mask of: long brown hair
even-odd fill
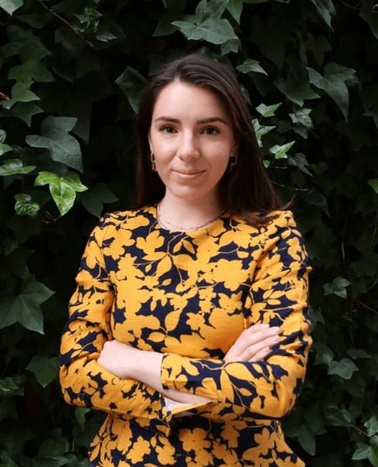
[[[137,148],[137,167],[136,184],[134,199],[137,208],[157,201],[163,197],[165,192],[165,186],[156,172],[152,170],[148,138],[155,102],[162,89],[175,80],[205,88],[216,94],[230,115],[238,148],[237,163],[235,167],[226,171],[221,180],[219,193],[221,203],[226,210],[234,214],[240,215],[253,224],[260,224],[262,220],[252,213],[267,213],[283,207],[264,166],[247,103],[236,79],[229,69],[216,61],[200,55],[193,54],[174,61],[164,67],[151,81],[142,96],[138,114],[136,118]]]

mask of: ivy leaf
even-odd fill
[[[377,40],[378,40],[378,21],[376,7],[371,7],[369,4],[360,9],[360,16],[366,21],[369,26],[372,33]]]
[[[54,292],[49,289],[43,284],[35,280],[34,276],[31,276],[24,281],[17,295],[0,297],[0,308],[1,312],[0,319],[0,329],[10,326],[15,323],[20,323],[24,328],[38,333],[43,334],[43,315],[40,305],[50,298]]]
[[[331,283],[326,283],[323,287],[324,291],[324,295],[331,295],[333,294],[342,298],[345,299],[347,298],[347,292],[346,288],[350,285],[351,285],[351,282],[341,277],[335,277]]]
[[[361,443],[357,443],[357,448],[354,453],[352,457],[352,460],[360,460],[367,459],[369,456],[371,448],[369,444],[363,443],[359,442]]]
[[[12,150],[12,147],[7,144],[0,143],[0,156],[1,156],[8,152]]]
[[[9,377],[4,377],[0,378],[0,397],[21,396],[24,394],[24,386],[25,380],[24,376],[20,375]]]
[[[23,6],[23,0],[1,0],[0,4],[0,8],[1,8],[5,11],[10,15],[12,16],[14,12],[22,6]]]
[[[372,187],[375,193],[378,194],[378,178],[374,179],[372,179],[368,180],[368,185]]]
[[[312,109],[302,108],[293,113],[290,113],[289,115],[293,123],[296,124],[304,126],[305,128],[309,129],[313,128],[313,123],[310,116]]]
[[[106,184],[99,183],[87,191],[80,197],[80,201],[87,210],[90,213],[97,217],[100,217],[104,208],[104,204],[112,203],[118,200],[109,189]]]
[[[52,172],[43,171],[45,172],[40,172],[35,181],[35,186],[49,185],[49,189],[52,197],[62,216],[66,214],[72,207],[76,199],[76,192],[82,192],[88,189],[86,186],[82,184],[77,173],[70,172],[62,176],[60,176]]]
[[[172,24],[178,28],[187,38],[189,40],[203,40],[213,44],[220,45],[237,38],[230,23],[226,19],[208,18],[199,24],[196,24],[196,17],[193,17],[192,21],[174,21]]]
[[[11,91],[11,95],[12,97],[8,100],[2,102],[3,107],[10,110],[12,106],[18,102],[30,102],[35,101],[41,99],[33,92],[29,90],[33,82],[29,81],[27,82],[16,82]]]
[[[36,202],[32,201],[32,197],[28,194],[20,193],[15,195],[16,202],[15,205],[15,211],[17,215],[35,217],[40,210],[40,206]]]
[[[0,129],[0,156],[1,156],[8,152],[12,150],[12,148],[10,145],[6,144],[5,143],[6,137],[6,133],[4,130]]]
[[[42,356],[35,356],[27,366],[26,369],[32,372],[35,376],[39,384],[44,388],[50,384],[54,380],[58,373],[59,369],[59,357],[53,357],[49,358]]]
[[[301,153],[297,153],[289,158],[289,165],[297,167],[299,170],[306,174],[310,176],[312,176],[311,172],[308,170],[309,164],[307,160],[305,155]]]
[[[328,26],[332,29],[331,22],[332,16],[336,14],[336,11],[333,3],[332,0],[311,0],[312,2],[315,6],[320,16]]]
[[[267,118],[272,117],[275,115],[276,110],[280,107],[282,103],[280,103],[271,105],[268,106],[264,104],[260,104],[256,109],[262,116]]]
[[[355,365],[353,361],[348,358],[343,358],[342,360],[338,361],[334,361],[330,362],[328,370],[328,374],[331,375],[337,375],[346,380],[348,380],[352,377],[353,373],[359,370],[357,366]]]
[[[365,422],[364,425],[367,429],[367,433],[370,438],[378,433],[378,416],[376,415],[375,415]]]
[[[230,0],[228,3],[227,9],[231,15],[235,20],[238,24],[240,24],[240,20],[243,7],[243,0]]]
[[[0,167],[0,176],[24,175],[33,171],[36,167],[37,166],[24,166],[22,161],[19,159],[7,159]]]
[[[275,145],[269,149],[272,154],[273,154],[275,159],[285,159],[288,157],[287,153],[295,143],[295,140],[290,142],[283,145]]]
[[[125,70],[115,81],[115,82],[120,88],[123,93],[127,98],[134,112],[138,111],[140,99],[142,93],[147,83],[146,79],[136,70],[132,67],[128,66]]]
[[[8,75],[8,79],[13,80],[11,79],[21,82],[28,82],[32,81],[43,82],[51,82],[55,81],[53,76],[48,69],[46,65],[42,62],[36,59],[31,59],[20,65],[17,65],[10,69]]]
[[[347,121],[349,104],[349,94],[346,82],[349,81],[355,81],[355,70],[350,68],[345,67],[332,62],[326,65],[323,76],[319,74],[316,70],[308,67],[310,83],[317,87],[325,91],[335,102],[338,106],[344,117]]]
[[[75,410],[75,418],[80,427],[83,429],[86,421],[86,415],[91,412],[91,409],[83,407],[76,407]]]
[[[300,106],[302,106],[306,100],[310,100],[319,98],[320,96],[312,89],[307,81],[303,79],[299,80],[294,80],[290,79],[285,82],[282,78],[278,78],[274,83],[279,90],[284,93],[287,98],[291,101]]]
[[[67,166],[82,172],[82,158],[80,145],[78,141],[72,136],[69,133],[74,127],[77,121],[77,118],[67,117],[59,117],[49,116],[44,119],[41,128],[41,135],[30,135],[26,137],[26,142],[32,147],[48,149],[53,160],[62,163]]]
[[[242,64],[237,66],[236,69],[242,73],[244,74],[253,73],[259,73],[267,75],[267,73],[262,67],[258,61],[250,59],[246,59]]]
[[[31,125],[32,116],[42,113],[43,111],[40,107],[35,104],[31,102],[27,102],[29,103],[18,103],[10,110],[10,114],[15,117],[20,119],[26,123],[30,128]]]

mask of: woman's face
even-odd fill
[[[166,188],[166,196],[188,200],[205,201],[217,199],[218,195],[218,184],[228,166],[230,157],[235,156],[236,146],[231,120],[217,95],[204,88],[178,81],[174,81],[161,90],[156,100],[153,112],[149,136],[150,149],[154,155],[157,171]]]

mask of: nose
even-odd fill
[[[178,157],[184,161],[190,161],[198,159],[200,153],[195,135],[191,132],[184,132],[180,140],[180,145],[177,152]]]

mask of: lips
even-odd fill
[[[175,172],[180,175],[187,176],[193,176],[198,175],[204,172],[203,170],[187,171],[189,170],[172,170]]]

